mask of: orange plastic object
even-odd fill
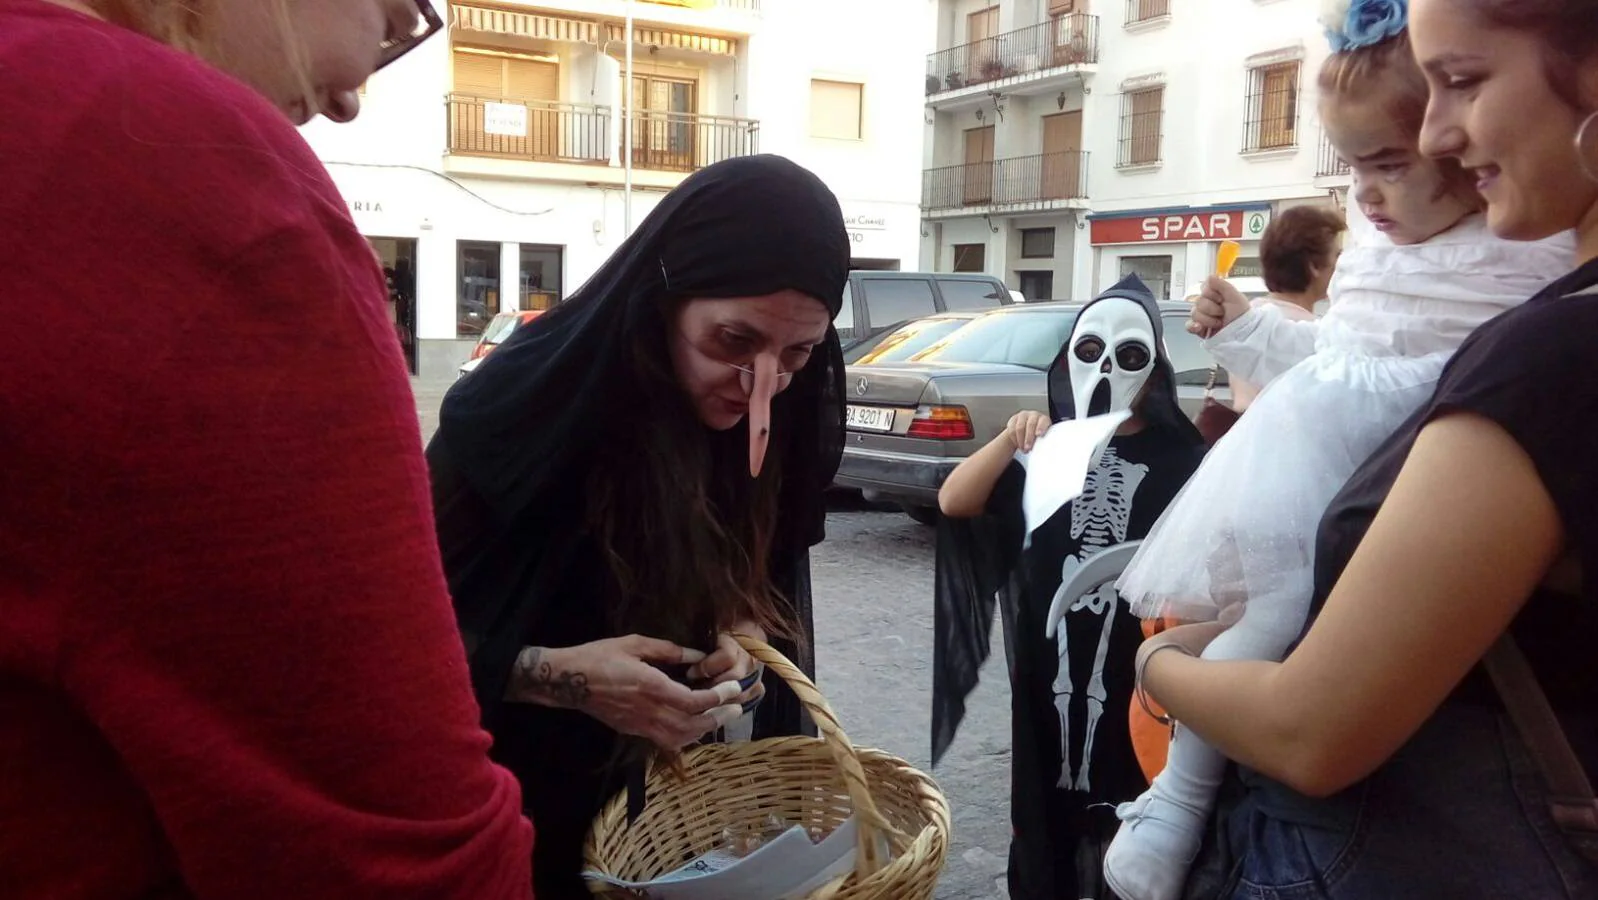
[[[1217,251],[1217,257],[1216,274],[1222,278],[1228,278],[1240,254],[1241,248],[1240,243],[1233,241],[1223,241]]]
[[[1147,780],[1151,782],[1165,768],[1172,732],[1170,726],[1163,724],[1145,710],[1142,703],[1134,695],[1129,712],[1130,736],[1135,756]],[[1146,620],[1141,624],[1146,639],[1177,623],[1167,620]],[[1166,713],[1150,697],[1148,701],[1150,709],[1162,716]]]

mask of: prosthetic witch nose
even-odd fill
[[[753,376],[749,399],[748,417],[750,441],[750,473],[752,477],[759,477],[769,444],[771,420],[771,404],[780,384],[777,360],[769,354],[760,354],[753,362]]]

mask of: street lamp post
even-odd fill
[[[624,135],[624,239],[632,234],[632,194],[633,174],[635,93],[634,88],[634,0],[625,0],[625,23],[624,28],[625,52]],[[679,5],[697,10],[709,9],[715,5],[716,0],[678,0]]]

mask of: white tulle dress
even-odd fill
[[[1368,227],[1354,229],[1334,272],[1327,315],[1316,321],[1290,321],[1270,304],[1251,310],[1205,343],[1228,371],[1266,387],[1214,449],[1150,533],[1117,586],[1138,616],[1210,620],[1231,603],[1248,600],[1250,622],[1269,624],[1260,651],[1282,653],[1300,629],[1311,598],[1315,535],[1323,511],[1354,470],[1429,397],[1446,362],[1471,330],[1529,297],[1572,264],[1575,243],[1568,234],[1535,243],[1508,242],[1493,237],[1479,215],[1421,245],[1398,246]]]

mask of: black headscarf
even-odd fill
[[[634,335],[667,329],[675,299],[751,297],[794,289],[821,301],[836,317],[848,271],[849,245],[837,199],[815,175],[783,158],[765,155],[724,161],[694,173],[663,199],[638,228],[570,299],[524,326],[449,391],[442,404],[439,429],[428,449],[442,551],[479,703],[490,731],[502,706],[505,685],[528,623],[542,605],[583,600],[549,596],[584,522],[580,486],[600,440],[613,437],[641,396],[627,356]],[[824,492],[837,469],[843,440],[842,356],[835,330],[772,405],[771,456],[780,462],[779,511],[769,570],[776,587],[793,602],[804,636],[782,648],[807,670],[811,664],[808,548],[824,538]],[[799,730],[797,705],[774,689],[756,724],[775,734]],[[748,446],[747,424],[710,439]],[[749,477],[747,470],[732,470],[716,477]]]
[[[992,512],[968,519],[940,518],[937,539],[935,583],[935,629],[932,734],[932,757],[935,764],[949,748],[965,713],[965,700],[978,683],[981,668],[987,659],[996,603],[1003,615],[1007,655],[1011,651],[1015,618],[1022,590],[1020,560],[1025,528],[1019,508],[1008,513]],[[1138,410],[1148,428],[1166,433],[1172,441],[1202,448],[1203,438],[1178,405],[1175,372],[1166,349],[1158,304],[1150,290],[1136,275],[1129,275],[1083,307],[1115,297],[1140,302],[1152,322],[1155,338],[1155,367]],[[1076,417],[1069,359],[1071,342],[1067,340],[1048,369],[1048,405],[1054,422]]]

